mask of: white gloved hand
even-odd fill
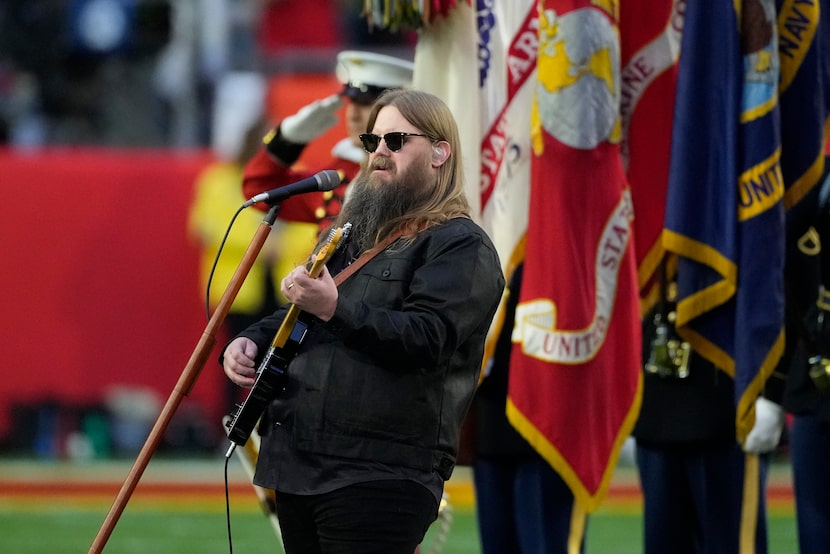
[[[283,138],[292,143],[305,144],[320,136],[333,127],[339,122],[336,113],[343,104],[343,101],[338,93],[326,98],[316,101],[301,108],[296,114],[287,117],[280,123],[280,132]]]
[[[746,453],[760,454],[770,452],[777,447],[783,430],[785,419],[785,412],[781,406],[763,397],[758,397],[755,404],[755,424],[746,439],[743,448]]]

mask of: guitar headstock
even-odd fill
[[[313,277],[317,277],[323,266],[332,256],[341,242],[349,233],[351,229],[351,223],[346,223],[341,227],[330,230],[326,239],[318,250],[315,256],[311,267],[308,273]]]

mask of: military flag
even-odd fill
[[[734,378],[737,408],[736,427],[738,438],[742,443],[754,423],[754,402],[783,352],[783,274],[784,252],[783,182],[780,161],[778,90],[779,71],[775,6],[772,0],[745,0],[741,2],[687,3],[677,87],[664,241],[665,249],[678,255],[677,330],[697,351]]]
[[[638,291],[632,233],[633,209],[621,159],[619,14],[615,3],[572,0],[549,0],[540,5],[535,95],[531,109],[531,188],[523,283],[516,313],[507,411],[509,420],[562,477],[574,493],[577,509],[589,514],[604,498],[621,448],[633,427],[639,408],[641,385]]]
[[[817,200],[817,185],[824,169],[824,149],[830,102],[830,84],[827,80],[830,75],[830,13],[821,13],[819,0],[788,0],[781,3],[778,15],[778,48],[780,63],[779,101],[781,113],[781,140],[782,146],[781,165],[785,188],[785,209],[790,210],[806,198],[811,205],[807,210],[812,211]],[[809,216],[798,219],[810,220]]]
[[[517,0],[513,2],[503,1],[480,3],[478,14],[478,55],[481,133],[479,153],[480,166],[477,175],[483,225],[491,235],[501,258],[503,268],[509,280],[514,268],[524,259],[523,241],[527,230],[530,181],[531,142],[530,137],[530,114],[535,83],[539,17],[536,0]]]
[[[416,49],[413,86],[436,94],[447,102],[458,120],[463,143],[468,196],[475,206],[481,223],[493,239],[508,277],[522,258],[522,242],[527,226],[527,214],[530,174],[530,110],[536,66],[538,17],[536,0],[517,0],[510,3],[502,1],[480,4],[475,12],[461,2],[444,17],[434,19],[430,25],[421,30]],[[476,83],[476,94],[471,93],[471,83]]]
[[[659,277],[657,270],[664,255],[661,238],[664,221],[676,83],[686,1],[682,0],[668,0],[648,1],[639,0],[640,8],[627,2],[620,16],[620,32],[622,71],[621,82],[622,147],[623,161],[630,186],[635,213],[634,226],[634,239],[641,299],[641,312],[646,313],[657,303],[659,292]]]
[[[536,0],[516,0],[511,3],[499,1],[478,5],[475,11],[463,2],[457,2],[437,16],[433,9],[430,23],[421,29],[416,47],[413,87],[438,95],[445,100],[457,119],[462,142],[462,156],[468,198],[474,210],[474,215],[493,240],[508,280],[523,257],[523,238],[526,230],[530,173],[530,109],[535,69],[538,21]],[[482,374],[484,378],[502,326],[504,304],[494,320],[486,345]]]

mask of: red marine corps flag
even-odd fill
[[[620,451],[638,416],[641,393],[641,339],[637,279],[632,237],[633,208],[621,161],[620,80],[620,56],[617,3],[582,0],[549,0],[540,4],[536,89],[531,114],[532,157],[530,203],[523,283],[517,307],[507,413],[512,424],[546,458],[573,490],[578,508],[589,514],[604,498]]]
[[[686,0],[639,0],[640,9],[627,2],[621,14],[620,26],[622,70],[621,77],[622,154],[636,215],[634,225],[634,238],[641,298],[641,313],[648,313],[659,299],[659,271],[665,252],[661,242],[665,211],[678,65],[686,5]]]

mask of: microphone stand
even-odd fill
[[[271,208],[257,230],[219,302],[187,364],[148,436],[93,542],[88,552],[97,554],[102,551],[129,499],[160,441],[183,397],[188,395],[212,351],[216,341],[216,335],[244,281],[270,233],[279,211],[279,204],[275,204]]]

